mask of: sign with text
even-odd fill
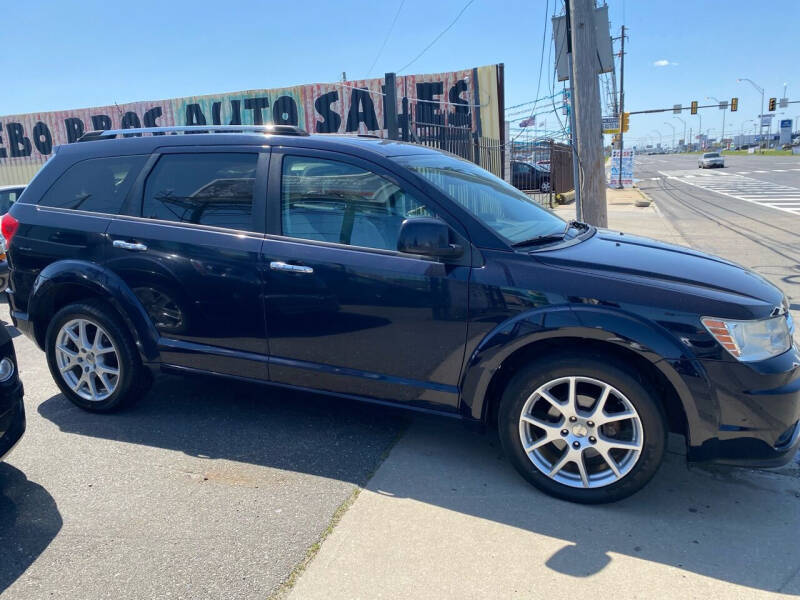
[[[609,187],[619,187],[620,183],[624,187],[632,187],[633,183],[634,161],[635,153],[633,149],[626,149],[622,150],[621,170],[620,172],[620,150],[616,149],[612,151],[610,163],[609,176],[608,183]]]
[[[603,133],[610,134],[615,134],[620,132],[620,123],[619,116],[606,116],[602,118],[602,129]]]
[[[780,144],[782,145],[791,143],[792,135],[792,119],[782,119],[780,122]]]
[[[98,107],[0,117],[0,183],[25,183],[53,152],[57,145],[75,142],[87,131],[98,130],[190,125],[246,125],[279,124],[296,125],[312,133],[365,134],[386,136],[386,118],[383,99],[383,78],[303,85],[284,88],[250,90],[221,94],[136,102]],[[501,132],[502,107],[498,108],[499,84],[496,65],[435,74],[400,76],[396,78],[397,106],[400,113],[403,99],[407,98],[416,121],[421,122],[468,127],[484,136],[499,139]]]

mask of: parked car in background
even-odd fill
[[[13,204],[20,197],[26,186],[22,185],[8,185],[4,186],[0,186],[0,215],[5,214]]]
[[[724,167],[724,157],[718,152],[705,152],[698,160],[698,168],[718,168]]]
[[[531,164],[520,161],[511,161],[512,173],[512,184],[518,189],[525,191],[539,191],[543,193],[547,193],[551,191],[550,174],[549,168],[537,163]]]
[[[800,353],[793,343],[793,327],[785,294],[761,276],[735,264],[690,249],[563,220],[476,164],[426,147],[380,139],[308,134],[294,127],[203,126],[110,131],[90,134],[56,152],[1,221],[11,267],[10,310],[15,325],[45,351],[50,371],[66,398],[87,411],[110,412],[140,399],[156,371],[214,375],[445,415],[468,424],[497,428],[506,456],[524,478],[549,494],[579,503],[615,501],[638,491],[654,476],[664,456],[668,430],[685,436],[688,460],[774,466],[791,460],[800,443]]]
[[[5,326],[0,326],[0,460],[4,459],[22,436],[26,427],[23,399],[23,387],[19,377],[13,342]]]

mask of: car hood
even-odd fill
[[[556,266],[600,273],[610,277],[651,281],[652,284],[690,286],[698,292],[704,290],[738,296],[749,305],[754,300],[778,307],[783,301],[783,293],[775,286],[756,273],[739,265],[715,256],[684,247],[610,230],[598,229],[595,234],[582,242],[544,252],[535,253],[538,261]]]

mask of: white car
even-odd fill
[[[705,168],[724,167],[724,157],[720,153],[716,152],[709,152],[703,154],[701,158],[699,158],[698,163],[698,168]]]

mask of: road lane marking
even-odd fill
[[[743,176],[738,173],[711,173],[699,176],[690,170],[677,170],[675,171],[659,171],[665,178],[679,181],[686,184],[743,201],[794,214],[800,216],[800,188],[783,185]]]

